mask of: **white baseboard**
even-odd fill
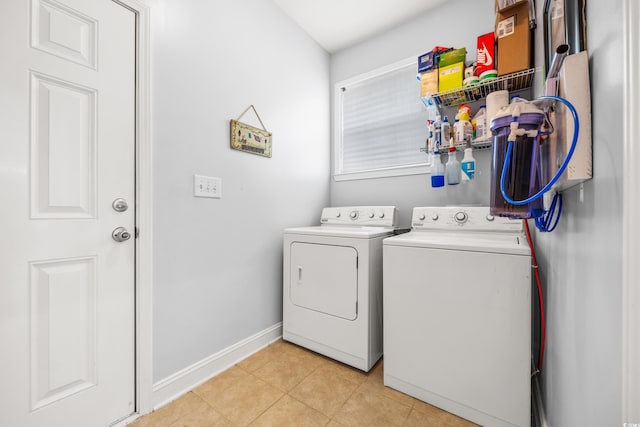
[[[172,401],[225,370],[282,337],[282,321],[268,328],[183,369],[153,384],[153,410],[157,409]]]

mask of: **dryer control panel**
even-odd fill
[[[412,216],[412,228],[415,230],[423,229],[428,230],[457,230],[464,229],[465,231],[510,232],[523,232],[523,224],[521,219],[512,219],[490,215],[489,207],[451,207],[418,207],[414,208]]]
[[[393,206],[356,206],[354,207],[329,207],[323,209],[321,217],[321,224],[344,225],[360,226],[393,227],[397,227],[397,208]]]

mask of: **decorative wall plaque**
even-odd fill
[[[254,106],[250,104],[236,120],[230,120],[230,148],[242,151],[267,157],[272,157],[272,133],[267,130],[259,116]],[[240,118],[251,108],[262,125],[262,129],[240,122]]]

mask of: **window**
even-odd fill
[[[419,150],[424,147],[427,134],[427,115],[426,110],[419,97],[420,85],[416,78],[417,62],[412,59],[336,84],[335,91],[335,161],[334,180],[345,180],[428,173],[427,155]]]

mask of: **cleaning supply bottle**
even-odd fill
[[[456,154],[456,148],[452,145],[449,149],[449,157],[448,161],[446,165],[446,169],[447,185],[456,185],[460,183],[461,175],[461,168],[460,163],[457,159]]]
[[[444,174],[445,170],[444,166],[442,162],[438,146],[436,144],[434,154],[434,163],[432,171],[431,180],[431,185],[435,188],[444,186],[445,178]]]
[[[455,140],[456,144],[460,145],[466,142],[471,140],[473,132],[472,124],[470,122],[468,113],[464,110],[460,112],[459,119],[456,119],[454,126],[454,130]]]
[[[435,152],[435,147],[439,147],[442,145],[442,141],[441,130],[442,122],[439,115],[437,115],[433,123],[434,134],[433,135],[434,143],[433,141],[434,150]]]
[[[451,143],[451,127],[449,122],[447,116],[444,116],[444,118],[441,124],[441,145],[442,147],[446,147],[450,145]]]
[[[459,115],[456,115],[456,118],[454,119],[454,123],[452,127],[453,131],[453,141],[452,145],[458,144],[463,141],[463,131],[462,124],[459,119]]]
[[[472,148],[466,148],[464,151],[464,156],[461,163],[461,177],[463,183],[470,181],[474,179],[475,171],[475,166],[476,162],[472,154]]]
[[[465,141],[470,142],[473,137],[473,126],[469,114],[465,112],[462,116],[462,117],[461,121],[464,123]]]
[[[460,106],[459,104],[458,110],[456,114],[455,119],[459,119],[461,118],[460,116],[462,112],[466,111],[467,115],[470,116],[471,112],[471,108],[469,105],[465,104],[461,104]]]
[[[472,120],[472,125],[474,133],[472,138],[479,141],[488,139],[489,135],[486,120],[486,106],[481,106]]]
[[[435,128],[434,123],[432,120],[428,120],[428,134],[427,149],[430,155],[433,153],[435,144]]]

